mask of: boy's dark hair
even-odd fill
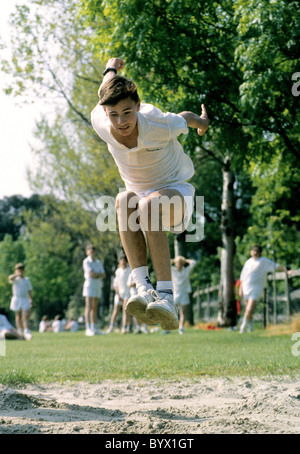
[[[262,247],[258,244],[254,244],[251,248],[251,250],[256,249],[258,250],[261,255],[262,251]]]
[[[119,101],[130,98],[136,103],[140,100],[138,95],[137,88],[134,82],[123,77],[118,75],[117,75],[110,79],[101,86],[98,94],[100,99],[99,104],[104,106],[109,105],[115,106]]]

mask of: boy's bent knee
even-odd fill
[[[119,193],[116,198],[116,202],[115,204],[117,212],[124,207],[128,208],[133,208],[137,209],[139,198],[134,192],[130,191],[125,191],[120,193]]]

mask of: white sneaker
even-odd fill
[[[149,320],[146,311],[148,304],[155,301],[155,297],[156,293],[154,289],[146,289],[146,286],[142,285],[142,286],[138,287],[138,294],[133,296],[129,298],[126,304],[126,313],[133,316],[142,323],[148,324]]]
[[[114,328],[112,325],[107,329],[106,333],[109,334],[113,332]]]
[[[32,335],[29,330],[24,330],[24,335],[23,333],[25,340],[30,341],[32,339]]]
[[[95,333],[92,329],[88,328],[87,328],[85,332],[85,335],[90,337],[95,335]]]
[[[148,304],[147,309],[147,315],[152,323],[160,323],[163,330],[173,330],[178,328],[179,324],[178,319],[178,315],[176,307],[174,303],[173,297],[173,293],[163,292],[159,292],[155,301]]]
[[[105,333],[99,329],[95,329],[94,332],[95,335],[105,335]]]
[[[184,334],[184,328],[183,327],[179,327],[179,334],[182,335]]]

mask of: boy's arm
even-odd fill
[[[118,58],[112,58],[110,59],[109,59],[106,65],[106,70],[105,68],[103,80],[98,91],[98,93],[99,93],[102,86],[105,82],[114,77],[117,72],[121,70],[124,66],[124,61]]]
[[[207,130],[209,125],[209,121],[205,106],[202,104],[201,108],[202,108],[201,116],[189,111],[186,111],[179,113],[186,121],[188,127],[197,128],[197,131],[200,136],[204,135],[204,134]]]

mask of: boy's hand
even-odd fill
[[[207,130],[209,126],[209,121],[205,106],[204,107],[204,104],[201,105],[202,111],[200,118],[202,119],[203,126],[202,126],[196,130],[200,136],[204,135]]]
[[[120,71],[124,66],[124,61],[118,58],[113,58],[109,59],[106,65],[106,68],[114,68],[118,71]]]

